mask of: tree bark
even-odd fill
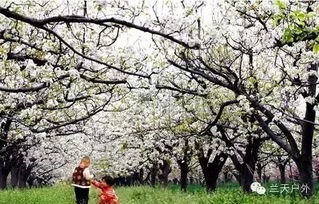
[[[9,174],[10,170],[10,164],[3,159],[0,159],[0,189],[5,189],[7,186],[7,178]]]
[[[164,159],[163,164],[160,165],[161,175],[160,173],[159,177],[164,188],[165,186],[165,189],[168,185],[168,177],[172,170],[172,168],[171,168],[169,160],[165,160]]]
[[[188,174],[189,170],[188,167],[188,163],[186,162],[181,162],[179,163],[180,169],[180,175],[181,173],[180,180],[180,184],[181,190],[185,192],[187,191],[188,181]]]
[[[254,174],[258,157],[258,153],[260,146],[265,139],[266,138],[256,138],[252,136],[247,137],[248,143],[246,147],[244,152],[242,152],[238,150],[236,150],[242,159],[241,163],[235,154],[229,155],[235,167],[239,174],[239,178],[236,179],[240,181],[240,185],[241,185],[244,192],[249,193],[251,192],[250,186],[251,184],[254,180]],[[218,127],[218,128],[222,135],[222,138],[225,142],[228,147],[230,147],[234,148],[233,146],[233,142],[229,140],[226,134],[226,133],[222,127]]]
[[[219,154],[216,154],[213,161],[209,163],[209,160],[212,154],[213,150],[211,149],[208,150],[207,155],[204,155],[204,152],[202,148],[197,148],[199,152],[198,157],[199,162],[203,173],[206,185],[206,188],[207,192],[211,192],[216,190],[218,177],[226,161],[227,157],[227,155],[223,153]]]
[[[252,192],[250,188],[251,185],[254,181],[254,166],[247,166],[249,165],[244,163],[242,166],[242,170],[240,175],[241,183],[240,185],[242,186],[244,192],[248,193]]]
[[[251,137],[247,140],[249,140],[249,142],[245,150],[245,152],[242,164],[237,164],[240,162],[238,161],[234,162],[236,163],[235,168],[239,171],[240,179],[240,184],[242,187],[244,192],[249,193],[251,192],[250,186],[254,181],[254,172],[255,172],[258,155],[259,148],[261,144],[261,140]],[[231,160],[237,159],[237,157],[232,157],[233,159]]]
[[[185,142],[185,146],[183,151],[183,155],[182,159],[178,159],[177,162],[179,166],[180,170],[180,183],[181,191],[187,192],[188,180],[188,174],[190,170],[190,168],[189,166],[191,161],[192,151],[190,145],[189,147],[189,142],[186,138]]]
[[[280,173],[280,181],[282,184],[286,183],[286,177],[285,173],[286,165],[285,163],[281,164],[278,164],[279,169]]]
[[[301,194],[305,197],[310,197],[313,195],[314,191],[313,175],[312,168],[312,159],[308,157],[309,158],[301,158],[301,162],[300,163],[298,162],[297,166],[298,168],[300,181],[301,189],[305,189],[303,190],[301,190]]]
[[[29,176],[30,171],[26,164],[24,163],[23,162],[19,169],[19,177],[18,188],[26,188],[26,185],[27,179]]]
[[[139,175],[138,180],[141,185],[143,185],[145,183],[144,180],[144,170],[142,167],[139,171]]]
[[[207,192],[211,192],[216,190],[218,177],[220,172],[221,171],[220,166],[219,166],[212,168],[208,168],[208,172],[209,171],[207,176],[205,176],[206,186],[206,188]]]
[[[158,168],[157,163],[155,163],[151,169],[150,180],[151,178],[151,186],[154,187],[155,187],[155,186],[157,182]]]
[[[14,188],[18,187],[19,177],[19,167],[15,165],[14,165],[11,170],[10,175],[11,173],[11,186]]]
[[[312,159],[312,150],[314,130],[314,125],[316,116],[315,105],[310,103],[306,102],[306,111],[302,128],[302,137],[301,154],[300,158],[296,162],[300,176],[301,185],[306,185],[309,190],[301,192],[303,196],[308,197],[312,196],[314,192],[313,176]],[[308,78],[309,87],[307,95],[311,97],[316,97],[317,102],[318,104],[318,98],[316,95],[316,89],[317,79],[318,79],[316,75],[312,74]],[[309,69],[309,71],[318,71],[318,63],[313,63]]]
[[[259,162],[257,165],[257,171],[256,169],[257,173],[259,182],[262,182],[262,173],[263,167]]]
[[[5,189],[7,186],[7,181],[8,173],[4,171],[0,171],[0,189]]]

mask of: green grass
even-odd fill
[[[248,195],[241,192],[240,188],[236,185],[222,185],[215,193],[207,194],[203,188],[199,186],[189,186],[189,192],[185,193],[180,192],[177,186],[171,186],[167,189],[159,188],[161,187],[153,188],[147,186],[127,187],[118,187],[116,190],[122,204],[319,204],[319,197],[317,196],[309,200],[303,200],[298,196],[282,197],[274,195],[267,195],[261,196],[253,194]],[[20,190],[15,190],[11,189],[0,191],[0,203],[3,204],[74,204],[74,194],[72,186],[62,185],[57,185],[57,186],[42,188],[36,188]],[[97,204],[97,191],[91,187],[90,194],[90,204]]]

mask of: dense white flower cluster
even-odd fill
[[[49,175],[54,175],[50,180],[57,178],[67,178],[82,156],[91,155],[94,171],[100,174],[105,173],[117,176],[128,176],[142,169],[151,169],[168,161],[175,171],[184,163],[192,164],[198,162],[199,153],[206,155],[213,150],[208,159],[211,164],[216,156],[224,153],[244,164],[243,154],[250,143],[266,136],[260,126],[262,120],[266,120],[268,126],[276,135],[280,135],[279,121],[288,128],[299,145],[301,128],[293,123],[304,117],[306,103],[317,104],[315,96],[302,96],[307,90],[309,78],[318,75],[316,70],[309,71],[313,63],[318,63],[319,56],[308,48],[308,42],[302,41],[291,44],[282,42],[282,36],[286,34],[287,24],[274,25],[272,15],[282,12],[271,0],[259,1],[238,0],[234,1],[207,1],[203,0],[189,1],[136,1],[102,0],[77,2],[63,0],[51,1],[8,0],[0,2],[0,6],[27,16],[31,14],[33,19],[43,19],[54,16],[87,17],[89,22],[99,19],[109,19],[102,23],[51,23],[46,25],[50,32],[36,28],[32,25],[0,17],[1,38],[0,59],[0,111],[13,121],[8,136],[11,141],[22,140],[27,149],[19,150],[28,165],[35,165],[32,175],[45,178]],[[306,9],[298,4],[292,4],[290,9]],[[278,147],[272,143],[264,149],[274,149]],[[313,3],[313,10],[317,9],[319,3]],[[261,115],[270,110],[272,115]]]

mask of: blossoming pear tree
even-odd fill
[[[301,183],[308,186],[311,190],[302,193],[308,197],[313,194],[312,149],[318,97],[316,91],[318,64],[318,14],[319,2],[310,0],[293,2],[264,0],[190,1],[121,1],[113,0],[107,3],[103,1],[83,1],[81,5],[70,1],[35,1],[27,0],[0,2],[0,22],[1,104],[0,179],[1,187],[5,186],[5,179],[11,167],[7,165],[12,154],[8,150],[16,144],[25,142],[30,135],[56,133],[75,133],[79,127],[75,125],[84,123],[91,118],[91,137],[94,131],[97,114],[104,119],[103,124],[108,122],[106,113],[121,110],[123,97],[138,89],[142,99],[150,99],[155,101],[143,104],[144,110],[139,112],[136,106],[133,112],[123,111],[114,118],[125,115],[132,120],[120,125],[124,130],[121,137],[113,134],[117,129],[111,127],[109,133],[99,135],[106,135],[105,142],[114,139],[109,147],[116,146],[116,156],[107,155],[109,161],[123,167],[120,173],[139,168],[144,158],[155,167],[159,157],[162,163],[173,156],[180,167],[183,177],[187,176],[188,167],[196,154],[202,167],[208,167],[213,145],[205,146],[205,142],[221,141],[215,152],[216,162],[210,170],[203,168],[203,173],[215,169],[220,171],[227,157],[219,152],[226,147],[236,150],[236,154],[228,154],[242,178],[250,178],[241,182],[246,192],[254,172],[260,147],[264,141],[270,138],[294,161],[298,170]],[[170,90],[174,93],[172,115],[162,115],[161,111],[169,109],[168,99],[171,94],[163,94],[158,99],[142,92],[144,88],[160,93]],[[135,155],[128,166],[119,161],[121,157],[126,158]],[[103,149],[101,144],[101,155],[111,149]],[[157,107],[153,113],[147,106]],[[206,182],[212,177],[207,175]],[[174,152],[171,156],[167,150]]]
[[[317,50],[317,16],[311,11],[318,10],[318,2],[312,1],[293,3],[289,3],[266,1],[229,1],[221,5],[219,10],[221,14],[213,26],[202,26],[205,22],[201,19],[202,24],[190,26],[185,33],[190,33],[186,41],[191,38],[197,42],[194,50],[189,47],[171,44],[169,39],[157,46],[166,56],[167,62],[176,68],[207,82],[226,88],[234,93],[240,102],[250,109],[254,118],[271,139],[289,154],[297,165],[300,172],[300,182],[312,189],[304,193],[305,196],[312,196],[313,190],[311,157],[312,159],[312,146],[315,117],[316,94]],[[293,29],[293,27],[286,27],[292,24],[300,25],[306,31],[301,33],[300,29]],[[305,111],[301,111],[296,106],[306,105]],[[172,53],[167,52],[171,49],[176,50]],[[302,130],[300,134],[294,130]],[[183,36],[182,31],[179,36]]]
[[[80,124],[99,112],[106,110],[106,106],[120,99],[122,95],[130,90],[125,89],[127,85],[126,75],[130,75],[143,78],[149,77],[145,72],[141,73],[129,71],[122,62],[130,57],[117,61],[117,65],[107,64],[116,59],[108,47],[115,43],[118,38],[119,27],[107,29],[108,25],[97,26],[92,24],[92,27],[78,24],[71,25],[65,22],[60,26],[53,25],[44,29],[32,23],[34,17],[41,18],[63,13],[71,15],[74,11],[86,17],[91,9],[99,14],[99,8],[90,7],[86,2],[80,10],[74,3],[65,7],[58,2],[3,1],[1,5],[1,69],[1,129],[1,163],[0,172],[1,188],[6,187],[6,179],[13,165],[20,165],[13,162],[18,161],[25,162],[12,156],[21,154],[12,153],[16,146],[21,146],[31,137],[37,134],[48,134],[49,132],[70,134],[78,132],[76,124]],[[92,53],[98,54],[92,58]],[[99,32],[94,31],[98,26]],[[125,53],[125,49],[118,46]],[[26,17],[30,14],[35,14],[32,16]],[[116,67],[120,65],[123,69]]]

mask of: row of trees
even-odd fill
[[[100,1],[88,2],[84,0],[81,5],[70,2],[20,0],[12,2],[6,1],[0,3],[1,25],[0,40],[1,84],[0,89],[1,99],[0,182],[3,189],[10,170],[12,179],[15,172],[38,171],[34,166],[41,165],[41,156],[32,154],[38,150],[53,149],[48,155],[62,155],[84,142],[82,153],[91,153],[100,163],[101,168],[118,175],[136,172],[148,168],[150,173],[149,177],[153,184],[157,174],[166,184],[174,161],[180,170],[181,185],[184,190],[187,185],[187,175],[194,164],[201,167],[208,191],[214,190],[219,175],[228,159],[232,162],[235,176],[245,191],[249,192],[256,171],[261,179],[262,169],[270,159],[277,161],[282,173],[286,163],[292,160],[298,170],[300,183],[309,185],[310,191],[302,192],[308,197],[313,194],[313,149],[317,149],[314,140],[318,97],[316,92],[318,63],[318,1],[289,2],[281,1],[227,1],[214,4],[207,1],[133,1]],[[15,170],[14,166],[19,166],[19,171]],[[51,160],[42,162],[55,163]]]

